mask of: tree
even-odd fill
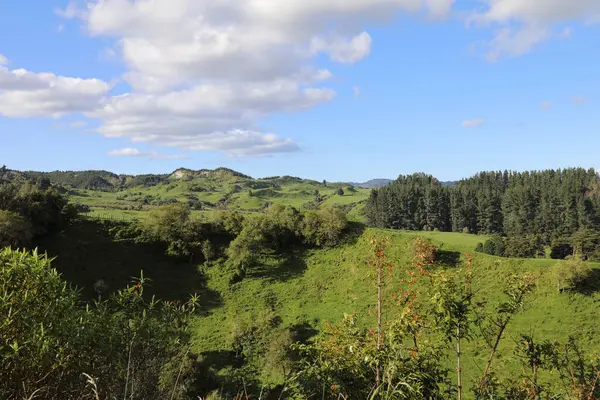
[[[332,207],[328,207],[321,210],[315,211],[309,211],[305,214],[301,229],[302,236],[306,242],[318,246],[330,247],[338,244],[341,239],[343,231],[347,228],[348,222],[346,216],[343,211],[338,208]]]
[[[210,240],[207,239],[202,242],[202,253],[205,260],[205,261],[209,262],[213,260],[216,256],[216,252]]]
[[[143,236],[146,240],[162,242],[167,245],[166,253],[175,256],[189,256],[190,264],[196,249],[200,247],[202,231],[198,224],[190,219],[190,209],[189,205],[180,203],[173,204],[159,207],[150,211],[150,216],[146,219],[142,221],[140,226]]]
[[[493,236],[483,244],[483,252],[487,254],[494,255],[500,257],[504,256],[505,248],[505,243],[503,238],[499,236]]]
[[[22,217],[15,213],[8,211],[0,210],[0,248],[8,246],[20,247],[28,245],[32,237],[32,229],[30,224]]]
[[[574,237],[572,243],[576,253],[586,258],[600,259],[600,237],[596,238],[589,234],[600,230],[600,178],[595,170],[573,169],[524,172],[493,171],[479,173],[470,178],[462,180],[451,186],[442,186],[438,180],[431,176],[423,174],[400,176],[389,186],[372,190],[365,206],[365,214],[369,224],[384,228],[416,230],[434,230],[496,235],[512,240],[509,253],[530,257],[538,256],[543,248],[559,238]],[[496,255],[501,252],[493,250]]]
[[[457,282],[456,276],[449,276],[442,274],[433,279],[433,287],[434,293],[431,300],[435,306],[434,313],[434,317],[438,328],[449,343],[454,342],[456,347],[457,367],[457,385],[458,399],[462,400],[463,391],[462,376],[462,359],[461,340],[472,338],[472,325],[474,317],[474,312],[472,302],[474,295],[471,285],[472,278],[471,269],[471,265],[472,261],[471,256],[467,254],[467,261],[464,286]]]
[[[340,187],[337,191],[337,193],[336,191],[337,195],[342,196],[344,196],[344,192],[343,188]]]

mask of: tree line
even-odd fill
[[[384,228],[415,230],[434,230],[503,236],[514,241],[508,247],[512,249],[523,243],[525,248],[510,250],[510,254],[525,255],[542,251],[545,246],[571,246],[566,252],[581,252],[588,256],[596,257],[600,239],[595,233],[600,227],[600,180],[595,169],[572,168],[572,169],[519,172],[506,171],[484,172],[458,182],[453,186],[444,186],[432,175],[420,174],[399,177],[390,186],[373,190],[365,208],[365,214],[370,224]]]

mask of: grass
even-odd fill
[[[79,189],[71,190],[68,195],[72,202],[88,205],[92,210],[91,215],[98,215],[121,219],[143,219],[144,215],[136,210],[140,206],[144,212],[155,207],[158,201],[174,200],[186,203],[191,196],[203,203],[203,210],[207,211],[223,208],[220,202],[226,199],[225,208],[253,211],[260,210],[266,202],[292,206],[300,210],[306,204],[315,200],[315,191],[327,197],[321,206],[326,206],[356,204],[369,198],[370,189],[357,188],[353,191],[348,190],[347,185],[331,183],[326,186],[319,182],[295,179],[258,180],[236,177],[195,176],[192,180],[174,180],[170,182],[148,187],[138,187],[112,192]],[[345,194],[339,197],[336,193],[339,187],[344,188]],[[252,189],[256,187],[268,186],[261,189]]]
[[[410,262],[406,253],[410,242],[417,235],[433,238],[447,251],[462,257],[466,251],[473,253],[473,247],[483,238],[466,234],[430,232],[398,232],[368,229],[353,242],[334,249],[308,251],[284,261],[266,260],[259,273],[252,274],[240,283],[230,286],[227,273],[217,266],[209,268],[207,272],[207,287],[219,293],[222,299],[222,306],[207,316],[198,319],[195,328],[196,335],[195,348],[198,352],[230,351],[232,334],[240,326],[250,326],[264,321],[267,303],[276,305],[273,311],[281,321],[278,329],[292,328],[305,323],[319,331],[327,321],[340,321],[345,313],[357,313],[364,326],[374,326],[375,275],[366,263],[369,252],[368,238],[375,234],[389,237],[391,242],[388,252],[391,261],[400,267],[387,285],[386,292],[390,295],[400,287],[400,270]],[[548,277],[548,267],[558,261],[552,260],[535,260],[501,259],[481,254],[474,254],[475,288],[479,299],[487,301],[491,307],[503,299],[502,289],[507,277],[514,272],[529,271],[540,275],[539,286],[531,297],[528,308],[509,325],[505,339],[502,343],[494,370],[504,377],[520,372],[520,365],[513,356],[515,341],[520,333],[533,334],[539,340],[547,339],[565,342],[571,334],[576,336],[586,350],[600,350],[600,338],[595,334],[600,311],[594,304],[600,300],[599,293],[557,293]],[[465,346],[464,363],[465,377],[468,381],[478,375],[488,353],[484,347],[471,344]],[[455,361],[448,359],[449,367]],[[393,318],[394,310],[387,317]]]
[[[124,242],[114,242],[103,226],[89,221],[70,228],[60,236],[39,244],[41,249],[59,257],[54,264],[68,280],[82,287],[86,296],[94,296],[93,284],[102,278],[111,290],[124,286],[142,270],[152,282],[148,292],[166,299],[182,299],[196,291],[202,295],[205,311],[194,323],[194,350],[205,355],[217,355],[215,369],[224,375],[233,367],[218,355],[231,353],[234,331],[263,324],[274,318],[278,321],[267,341],[283,330],[305,326],[318,331],[329,321],[339,321],[345,313],[356,313],[364,326],[374,326],[375,276],[366,263],[369,253],[368,238],[374,234],[390,238],[389,260],[398,266],[385,288],[389,295],[401,286],[400,273],[410,262],[407,249],[411,240],[417,236],[429,237],[443,248],[451,260],[464,257],[465,252],[473,254],[473,266],[476,276],[474,286],[480,299],[496,305],[502,298],[502,288],[508,276],[517,271],[527,271],[539,274],[539,286],[531,297],[528,307],[509,327],[493,369],[505,376],[517,374],[520,370],[518,361],[513,356],[514,343],[519,333],[533,334],[539,340],[566,341],[569,335],[577,336],[586,351],[600,350],[600,337],[596,334],[600,311],[597,306],[600,296],[595,287],[585,293],[557,293],[549,277],[548,269],[558,261],[547,259],[503,259],[473,252],[477,243],[485,241],[486,237],[459,233],[433,232],[416,232],[369,229],[355,235],[348,243],[333,249],[299,250],[279,258],[266,258],[239,283],[229,284],[233,273],[226,266],[217,264],[207,268],[171,259],[155,248]],[[142,211],[122,209],[137,203],[126,199],[131,196],[148,195],[175,198],[183,202],[193,184],[206,186],[210,192],[193,192],[202,201],[217,202],[239,182],[227,182],[219,187],[215,182],[192,180],[112,193],[79,190],[71,199],[92,206],[91,216],[119,219],[144,219],[153,206],[145,206]],[[328,196],[325,205],[358,203],[368,197],[368,190],[362,189],[338,197],[332,184],[325,188],[321,183],[292,181],[275,190],[276,195],[268,197],[253,196],[245,189],[232,195],[226,206],[231,209],[252,210],[260,208],[265,201],[300,207],[314,198],[314,189]],[[469,343],[465,348],[464,367],[466,381],[477,375],[487,353],[485,349]],[[362,204],[358,204],[347,214],[350,220],[363,222]],[[193,214],[210,216],[217,208]],[[387,317],[394,318],[394,309]]]

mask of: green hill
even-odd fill
[[[594,351],[600,348],[600,338],[595,334],[600,311],[596,305],[600,298],[596,277],[600,275],[600,265],[594,264],[593,280],[582,291],[557,293],[550,267],[563,261],[544,259],[508,259],[473,253],[473,248],[484,237],[458,233],[396,231],[366,228],[357,225],[344,244],[336,248],[305,250],[298,248],[279,257],[266,257],[239,282],[232,284],[232,271],[220,261],[209,265],[192,265],[175,261],[149,247],[113,240],[107,229],[90,221],[70,227],[62,236],[48,239],[41,248],[58,257],[54,265],[71,281],[83,287],[86,293],[93,294],[92,284],[101,279],[112,289],[119,287],[143,270],[145,277],[151,280],[149,291],[167,299],[183,299],[187,293],[198,292],[202,296],[203,312],[195,321],[193,348],[200,356],[200,368],[206,367],[212,377],[206,383],[208,389],[215,388],[244,371],[254,371],[263,384],[281,384],[281,375],[277,367],[268,365],[269,349],[277,344],[284,332],[293,332],[296,338],[309,336],[322,330],[328,322],[339,322],[345,314],[356,313],[361,326],[373,327],[375,323],[376,276],[372,267],[367,264],[370,254],[369,240],[374,234],[389,239],[388,257],[397,267],[386,279],[385,294],[391,296],[403,286],[402,277],[407,266],[411,264],[410,243],[417,236],[428,237],[441,248],[442,260],[436,269],[452,271],[461,266],[467,253],[473,254],[474,288],[478,301],[487,301],[492,308],[503,297],[502,288],[508,276],[516,272],[531,272],[538,275],[538,284],[525,309],[509,326],[493,369],[502,378],[520,372],[520,361],[513,356],[515,341],[520,333],[533,334],[537,339],[564,342],[571,336],[577,337],[585,351]],[[485,347],[481,343],[465,345],[463,370],[467,381],[478,375],[488,353]],[[245,357],[246,364],[239,364],[240,339],[251,333],[252,349]],[[390,304],[385,317],[391,319],[399,312]],[[557,383],[556,378],[544,377],[550,382]]]
[[[2,176],[7,180],[32,180],[49,179],[51,183],[64,189],[72,202],[88,206],[90,216],[121,219],[143,219],[147,216],[146,212],[157,206],[180,202],[189,203],[196,212],[208,212],[225,209],[251,212],[260,210],[271,203],[295,206],[297,209],[337,205],[344,206],[347,213],[357,208],[351,215],[358,220],[362,218],[358,212],[370,194],[370,188],[356,188],[344,183],[328,183],[288,176],[279,176],[256,179],[236,171],[225,168],[194,170],[180,168],[169,174],[148,175],[120,175],[104,171],[83,171],[23,172],[8,170]]]

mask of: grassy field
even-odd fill
[[[121,219],[144,219],[144,212],[157,206],[171,202],[193,202],[203,211],[208,211],[224,209],[247,211],[257,211],[270,203],[290,205],[300,210],[315,200],[315,192],[318,192],[322,200],[319,206],[324,207],[337,205],[350,206],[353,220],[360,220],[359,211],[362,203],[369,197],[370,189],[359,188],[349,189],[347,184],[330,183],[326,186],[318,182],[288,177],[273,179],[254,179],[227,175],[192,176],[188,179],[173,179],[168,182],[146,187],[142,186],[112,191],[105,191],[78,189],[69,189],[68,196],[72,202],[87,205],[91,208],[90,216]],[[343,196],[336,193],[341,187],[344,191]]]
[[[543,259],[502,259],[473,252],[475,245],[486,237],[455,233],[429,232],[409,232],[361,228],[342,245],[332,249],[308,250],[297,249],[283,257],[262,259],[262,264],[252,269],[242,281],[231,284],[232,271],[219,263],[207,267],[173,260],[150,246],[113,241],[105,226],[92,221],[85,221],[70,228],[60,236],[39,244],[40,249],[58,257],[54,264],[68,280],[82,287],[86,296],[95,296],[94,283],[102,279],[110,290],[122,287],[143,270],[144,276],[151,279],[149,292],[166,299],[184,299],[189,294],[196,292],[202,294],[203,312],[194,323],[194,350],[210,360],[216,374],[230,374],[234,366],[227,355],[233,352],[232,342],[235,332],[276,322],[267,335],[267,343],[286,329],[316,332],[322,329],[325,323],[339,321],[345,313],[356,313],[362,326],[375,326],[374,308],[376,288],[374,271],[368,265],[370,236],[377,235],[389,238],[388,257],[397,267],[386,283],[385,294],[390,295],[399,289],[404,268],[410,264],[409,243],[417,236],[429,237],[444,250],[446,265],[437,268],[453,270],[461,265],[465,253],[473,253],[474,286],[479,300],[487,301],[491,308],[503,298],[502,289],[508,276],[515,272],[529,271],[539,275],[537,289],[532,295],[525,311],[519,315],[509,327],[494,368],[502,377],[517,373],[521,368],[512,353],[519,333],[533,334],[539,340],[566,341],[570,334],[577,337],[586,351],[600,350],[600,337],[596,334],[600,311],[597,306],[600,296],[597,283],[582,292],[558,293],[549,275],[549,267],[558,261]],[[464,371],[467,379],[477,376],[487,354],[486,348],[467,343],[464,353]],[[391,320],[397,311],[391,306],[385,317]],[[593,264],[597,277],[600,273],[600,266]]]
[[[376,292],[375,275],[366,262],[369,252],[368,238],[373,235],[387,236],[392,241],[388,250],[390,260],[400,267],[386,285],[386,293],[393,294],[401,285],[402,266],[408,265],[407,249],[411,240],[418,235],[432,238],[450,254],[463,260],[465,251],[473,254],[474,245],[484,238],[464,234],[431,232],[397,232],[367,229],[350,243],[335,249],[311,251],[290,257],[288,261],[268,261],[255,273],[237,285],[230,286],[226,275],[216,266],[207,270],[207,287],[219,293],[222,299],[220,308],[213,310],[208,316],[198,319],[196,327],[196,349],[200,352],[230,351],[232,333],[241,326],[250,326],[264,320],[268,304],[275,304],[274,313],[282,319],[278,330],[307,324],[319,331],[327,321],[340,321],[344,314],[356,313],[364,326],[375,326],[374,304]],[[503,284],[512,273],[526,271],[539,274],[537,289],[531,297],[526,310],[510,325],[494,366],[500,376],[509,376],[519,371],[521,364],[512,356],[518,334],[532,334],[539,340],[566,341],[570,335],[577,337],[586,350],[600,350],[600,338],[595,334],[600,311],[595,305],[600,299],[595,288],[585,293],[557,293],[547,273],[556,260],[532,260],[502,259],[475,253],[473,265],[475,276],[474,286],[479,300],[487,301],[491,307],[501,301]],[[464,369],[467,380],[478,375],[485,362],[488,352],[484,346],[466,345],[464,356]],[[392,306],[387,318],[393,318],[395,312]],[[600,274],[600,265],[593,265]],[[446,268],[456,267],[449,264]]]

